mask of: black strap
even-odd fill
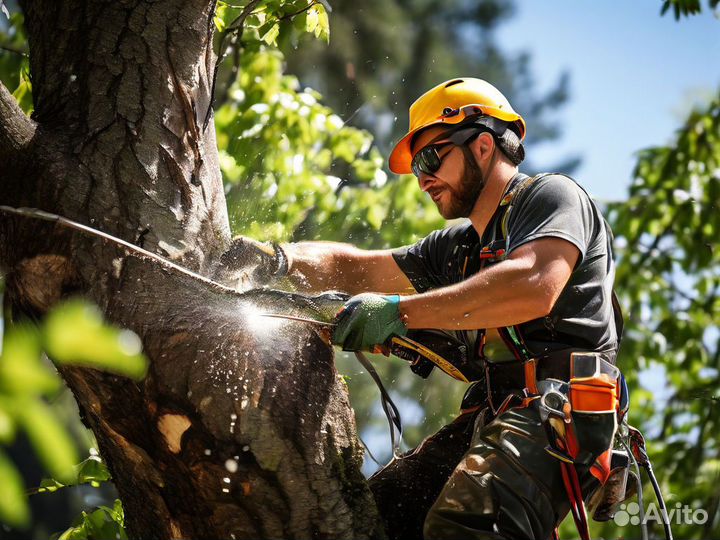
[[[617,347],[619,350],[620,343],[623,335],[624,329],[624,319],[621,308],[619,300],[615,291],[613,289],[611,300],[612,300],[612,304],[617,337]]]
[[[381,404],[389,424],[392,446],[393,458],[398,458],[400,454],[400,444],[402,437],[402,424],[399,411],[397,407],[386,390],[377,372],[372,364],[362,352],[356,350],[355,354],[358,360],[361,364],[368,372],[376,384],[381,394]]]
[[[507,253],[508,245],[507,246],[508,238],[505,226],[517,197],[531,184],[540,179],[551,174],[561,174],[574,181],[570,176],[560,173],[543,173],[532,177],[528,177],[520,181],[518,185],[508,194],[501,200],[501,205],[506,204],[506,208],[501,216],[499,216],[500,229],[500,233],[505,245],[505,253]],[[519,325],[503,328],[501,334],[504,339],[509,338],[512,342],[513,346],[511,348],[515,355],[522,359],[527,360],[531,357],[530,353],[525,346],[521,330]],[[624,320],[619,300],[615,291],[613,289],[611,297],[611,301],[613,310],[613,317],[616,330],[617,340],[617,345],[616,350],[619,349],[624,329]],[[608,257],[612,259],[612,233],[606,220],[602,218],[608,240]],[[513,334],[518,337],[519,343],[518,344],[514,338]],[[580,186],[586,194],[589,198],[589,194]]]
[[[515,202],[518,196],[534,182],[548,175],[550,173],[543,173],[531,177],[527,177],[520,181],[516,187],[508,194],[504,197],[500,204],[506,206],[498,221],[501,238],[504,249],[504,255],[507,254],[509,237],[507,233],[507,224]],[[529,360],[531,356],[530,351],[528,351],[519,325],[513,325],[515,326],[505,327],[498,330],[502,338],[516,357],[521,360]]]

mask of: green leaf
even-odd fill
[[[269,45],[277,45],[276,41],[280,31],[279,25],[275,20],[271,20],[261,26],[258,31],[261,40],[265,42]]]
[[[108,510],[113,519],[117,522],[122,526],[124,526],[124,511],[121,500],[117,499],[113,503],[113,508]]]
[[[29,115],[33,111],[32,92],[32,83],[24,67],[20,73],[20,80],[18,85],[13,92],[13,95],[25,113]]]
[[[113,508],[102,506],[96,510],[89,514],[83,512],[79,523],[75,526],[70,528],[59,536],[59,540],[81,540],[95,539],[99,540],[110,539],[127,540],[127,535],[124,529],[124,514],[119,500],[116,500]]]
[[[30,517],[29,509],[22,479],[14,465],[2,450],[0,450],[0,521],[15,527],[24,528],[28,526]]]
[[[73,468],[75,472],[72,478],[63,483],[58,481],[53,478],[44,478],[37,489],[37,493],[47,493],[54,492],[65,487],[83,484],[89,484],[93,487],[98,488],[103,483],[111,480],[111,476],[107,467],[98,455],[92,455]]]
[[[219,3],[216,9],[216,12],[214,18],[214,23],[218,32],[223,32],[226,26],[225,16],[227,9],[227,5],[223,4],[224,3]]]
[[[39,333],[37,329],[28,325],[16,325],[9,328],[4,336],[3,353],[0,359],[0,387],[11,394],[47,394],[57,391],[61,384],[57,376],[41,363],[41,342]]]
[[[73,482],[74,472],[74,465],[78,460],[77,452],[74,444],[62,425],[49,407],[38,399],[24,399],[16,412],[18,422],[21,423],[43,464],[53,477],[58,479],[63,483],[68,484]]]
[[[109,481],[111,478],[110,472],[104,462],[98,457],[98,456],[92,455],[78,465],[77,483],[80,484],[88,483],[95,487],[99,487],[101,483]]]
[[[0,401],[0,443],[9,444],[14,440],[16,430],[14,421],[8,410],[6,410],[5,405]]]
[[[91,538],[89,534],[87,523],[87,513],[83,511],[79,517],[74,520],[73,525],[61,534],[58,538],[58,540],[87,540]]]
[[[307,22],[308,12],[303,12],[291,18],[293,29],[303,32],[307,31]]]
[[[327,43],[329,43],[330,37],[329,18],[326,9],[322,4],[317,6],[318,19],[318,23],[315,29],[315,34],[317,38],[323,39]]]
[[[317,27],[319,23],[319,16],[317,8],[312,8],[307,11],[305,23],[305,30],[309,33],[313,33]]]
[[[377,205],[373,205],[368,208],[367,218],[368,222],[372,227],[379,230],[385,217],[385,213],[382,208]]]
[[[109,371],[137,379],[142,379],[146,373],[147,361],[141,351],[141,343],[137,335],[128,330],[121,330],[104,324],[99,309],[85,302],[76,300],[67,302],[55,309],[48,315],[45,326],[45,339],[46,349],[51,357],[59,363],[80,365]]]
[[[68,486],[73,484],[64,484],[52,478],[42,478],[40,485],[37,489],[37,493],[51,493]]]

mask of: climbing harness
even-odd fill
[[[484,399],[474,404],[467,394],[462,406],[464,413],[481,408],[485,400],[495,418],[513,406],[526,407],[535,402],[548,439],[547,452],[558,460],[572,515],[581,539],[590,539],[587,512],[577,466],[587,467],[600,485],[591,498],[594,519],[600,521],[612,519],[620,504],[632,494],[627,485],[630,464],[635,463],[638,500],[643,506],[639,467],[648,473],[662,512],[666,538],[671,539],[672,535],[662,495],[652,469],[640,432],[627,424],[628,393],[624,378],[615,364],[615,351],[601,352],[567,349],[534,356],[529,350],[518,325],[498,329],[501,337],[517,361],[496,363],[484,361],[484,377],[469,373],[466,366],[473,366],[466,356],[443,354],[447,358],[452,358],[454,367],[469,381],[484,380]],[[460,252],[453,263],[459,279],[466,279],[470,259],[479,261],[481,269],[487,264],[505,260],[508,248],[508,223],[519,194],[545,174],[518,180],[502,199],[492,221],[494,225],[492,240],[475,251]],[[618,299],[613,291],[612,304],[618,342],[622,336],[623,322]],[[476,343],[479,357],[483,357],[484,333],[480,330]],[[427,370],[412,370],[424,377],[436,365],[452,376],[453,372],[434,362]],[[553,321],[546,320],[547,329],[553,334]],[[647,538],[646,525],[642,516],[643,538]],[[506,391],[513,388],[522,389],[522,393]],[[610,251],[610,234],[608,230],[608,251]]]

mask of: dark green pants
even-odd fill
[[[476,419],[468,415],[445,427],[404,458],[395,462],[371,480],[371,487],[381,509],[389,536],[394,539],[459,540],[486,539],[540,540],[550,538],[555,527],[570,510],[558,461],[546,452],[547,439],[535,404],[527,408],[512,408],[485,425],[482,414]],[[599,484],[586,468],[578,467],[580,479],[586,498]],[[607,447],[611,445],[612,433],[607,433]]]

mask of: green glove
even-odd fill
[[[347,351],[372,351],[376,345],[382,346],[394,335],[405,336],[408,330],[401,318],[399,310],[400,295],[385,296],[368,293],[364,293],[351,297],[337,314],[335,319],[336,325],[332,338],[332,342]]]

